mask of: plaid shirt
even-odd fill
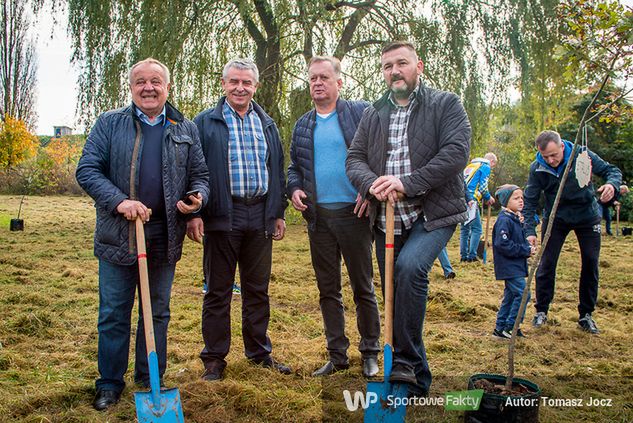
[[[409,97],[409,102],[407,106],[400,106],[393,100],[393,92],[389,98],[392,108],[390,116],[389,133],[385,174],[395,176],[399,178],[410,175],[412,173],[408,141],[407,130],[409,121],[419,88],[419,84]],[[421,199],[412,199],[406,198],[396,202],[394,210],[395,217],[394,232],[395,235],[401,235],[403,231],[403,227],[408,230],[422,213]],[[384,202],[380,208],[378,226],[384,233],[386,226],[386,208]]]
[[[268,177],[267,160],[268,148],[263,131],[261,119],[254,110],[251,103],[243,119],[225,100],[222,112],[229,131],[228,157],[229,173],[231,184],[231,195],[236,197],[245,198],[259,197],[265,195],[268,189]]]

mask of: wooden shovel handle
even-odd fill
[[[484,239],[484,251],[487,251],[488,241],[489,227],[491,215],[491,206],[489,203],[487,206],[487,213],[485,230]]]
[[[393,345],[393,323],[394,289],[393,281],[394,271],[394,209],[391,201],[386,201],[386,226],[385,249],[385,344]]]
[[[139,270],[140,290],[140,296],[141,300],[146,342],[148,357],[151,352],[156,351],[151,303],[151,299],[149,287],[149,282],[147,260],[145,239],[143,222],[141,218],[137,217],[135,222],[136,226],[136,231],[137,257]]]

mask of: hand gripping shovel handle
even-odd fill
[[[150,377],[150,385],[153,397],[154,404],[160,404],[160,385],[158,365],[158,361],[156,351],[150,293],[145,238],[142,218],[136,217],[136,228],[137,257],[139,270],[140,294],[142,309],[146,344]]]
[[[386,201],[386,226],[385,249],[385,342],[385,354],[384,371],[385,381],[389,380],[392,366],[393,324],[394,298],[394,287],[393,283],[394,275],[394,208],[392,202]]]

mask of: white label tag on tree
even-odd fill
[[[576,161],[575,172],[578,183],[581,188],[586,187],[590,183],[591,177],[592,167],[591,160],[586,150],[585,150],[579,154]]]

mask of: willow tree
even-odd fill
[[[35,99],[37,64],[34,42],[29,39],[30,19],[26,0],[3,0],[0,9],[0,15],[2,24],[0,28],[0,119],[4,120],[5,114],[25,123],[30,129],[34,129],[37,119]]]
[[[419,53],[427,65],[425,74],[429,83],[437,88],[452,90],[461,95],[475,127],[475,139],[485,139],[487,132],[487,105],[514,83],[511,75],[524,72],[531,66],[521,64],[521,60],[528,62],[533,58],[518,53],[530,50],[519,36],[531,22],[538,22],[541,14],[546,14],[548,1],[491,0],[487,2],[471,1],[420,1],[415,5],[403,0],[368,0],[346,1],[323,0],[201,0],[194,2],[179,0],[107,1],[69,0],[70,31],[73,39],[74,61],[81,65],[79,108],[85,123],[90,124],[96,113],[119,105],[127,98],[126,71],[133,62],[151,55],[166,63],[173,71],[175,84],[171,94],[179,107],[189,116],[212,104],[220,93],[219,78],[222,66],[232,57],[247,56],[255,60],[261,72],[261,84],[256,99],[278,122],[286,134],[297,116],[309,107],[305,77],[305,65],[314,54],[331,54],[343,60],[346,84],[343,94],[347,97],[373,99],[384,89],[379,69],[379,50],[384,41],[409,38],[420,45]]]

